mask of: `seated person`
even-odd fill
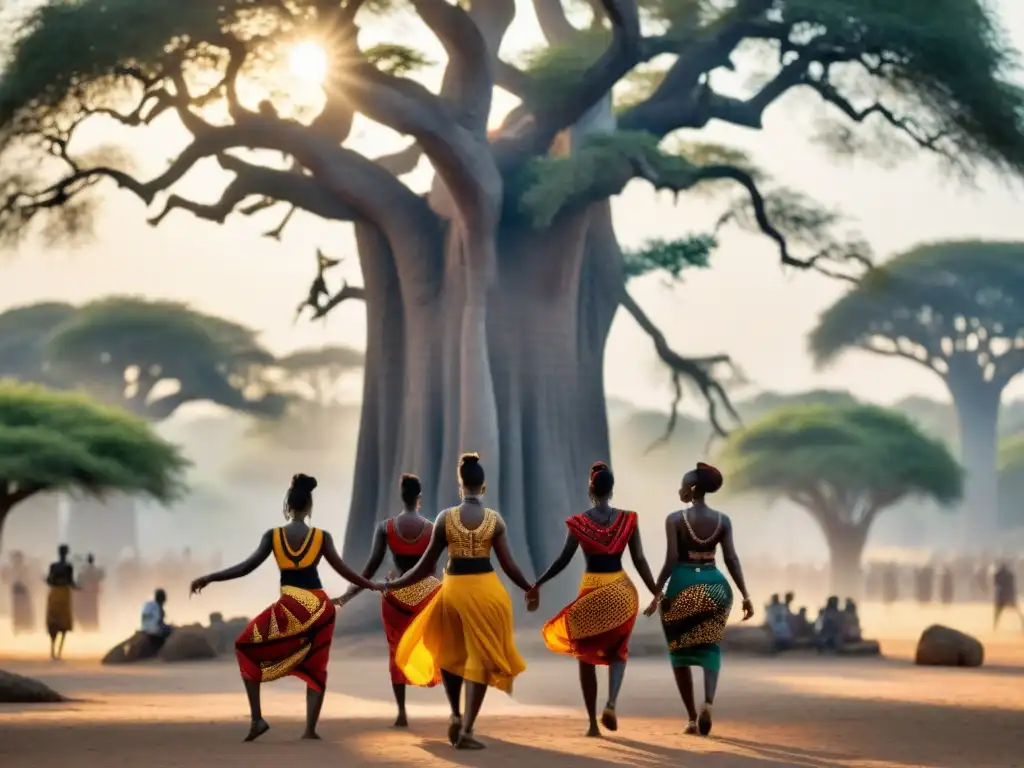
[[[825,607],[820,610],[816,625],[816,631],[819,651],[831,650],[836,652],[839,648],[842,640],[842,618],[839,606],[839,598],[835,596],[830,596],[827,601]]]
[[[166,601],[166,592],[162,589],[157,589],[154,594],[154,599],[145,603],[143,607],[141,621],[141,630],[149,639],[156,649],[160,648],[172,632],[172,628],[166,622],[166,616],[164,608]]]
[[[845,603],[841,618],[841,642],[848,644],[853,644],[860,643],[862,639],[860,623],[856,604],[853,600],[848,598]]]
[[[771,633],[776,650],[784,650],[790,647],[792,643],[792,634],[790,624],[790,618],[787,606],[781,603],[778,594],[773,594],[769,603],[766,607],[766,625]]]
[[[798,612],[794,615],[791,623],[792,633],[795,640],[806,640],[813,639],[814,635],[814,628],[807,615],[807,607],[801,607]]]

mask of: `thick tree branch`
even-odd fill
[[[685,376],[695,384],[707,403],[709,420],[716,434],[723,437],[729,433],[720,420],[719,407],[723,408],[738,424],[741,420],[722,384],[715,377],[714,370],[719,366],[726,366],[735,373],[735,369],[728,355],[719,355],[700,358],[686,358],[673,351],[662,333],[623,286],[620,298],[621,303],[653,342],[658,356],[672,370],[672,381],[675,393],[671,408],[671,415],[664,435],[655,445],[668,441],[675,428],[678,416],[678,406],[682,398],[682,380]]]
[[[571,43],[578,35],[580,31],[568,20],[562,0],[533,0],[533,7],[541,30],[546,40],[549,45],[563,45]]]

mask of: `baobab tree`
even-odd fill
[[[786,406],[729,435],[721,458],[727,470],[727,491],[788,499],[806,510],[821,528],[831,555],[831,588],[834,594],[859,594],[861,584],[861,560],[872,524],[882,512],[908,498],[922,497],[946,506],[958,500],[963,490],[962,471],[942,440],[925,435],[911,420],[894,410],[855,403],[833,405],[815,404]]]
[[[946,385],[956,410],[961,459],[968,472],[965,503],[972,535],[991,538],[998,528],[997,458],[999,410],[1004,389],[1024,368],[1024,244],[968,241],[924,245],[896,257],[869,275],[822,314],[810,338],[811,351],[820,365],[829,364],[846,350],[860,350],[910,361],[935,373]]]
[[[1001,442],[998,455],[998,486],[1000,521],[1006,528],[1017,529],[1024,527],[1024,434],[1018,434]]]
[[[860,248],[831,238],[832,218],[794,193],[776,189],[737,152],[707,144],[678,142],[677,132],[719,121],[758,131],[771,104],[798,87],[818,95],[845,127],[828,133],[834,147],[857,152],[873,127],[883,129],[884,147],[905,141],[969,168],[985,163],[1014,174],[1024,166],[1022,91],[1006,79],[1014,54],[982,0],[882,5],[870,0],[738,0],[734,2],[609,0],[589,3],[594,15],[588,30],[573,25],[560,0],[533,1],[549,46],[521,68],[497,56],[518,4],[515,0],[409,0],[403,4],[442,43],[447,59],[439,92],[432,92],[408,72],[424,57],[394,44],[360,47],[358,26],[395,3],[364,0],[185,0],[175,3],[45,0],[20,23],[0,86],[0,118],[9,151],[44,151],[64,163],[58,178],[10,180],[2,226],[19,233],[38,214],[70,208],[80,224],[83,195],[105,180],[149,203],[164,202],[153,223],[178,209],[215,222],[278,203],[354,226],[364,284],[317,302],[318,315],[349,296],[365,298],[368,326],[363,411],[345,555],[356,558],[369,540],[376,520],[397,508],[395,477],[412,470],[425,480],[427,509],[455,496],[455,460],[462,449],[482,452],[491,495],[507,518],[514,550],[537,567],[554,557],[565,514],[585,503],[586,467],[609,454],[603,378],[604,342],[619,306],[639,322],[677,382],[688,377],[715,404],[724,397],[714,373],[728,358],[689,359],[677,353],[626,290],[627,266],[610,221],[609,200],[635,179],[675,193],[735,188],[742,196],[727,219],[750,225],[776,241],[784,265],[840,271],[855,268]],[[86,161],[72,151],[77,127],[95,118],[144,127],[164,115],[178,119],[191,138],[166,169],[147,181],[112,163]],[[327,56],[324,99],[315,115],[297,115],[284,98],[261,86],[292,43],[315,40]],[[409,137],[409,148],[399,155],[370,160],[346,146],[355,113]],[[217,202],[200,203],[175,192],[175,183],[204,158],[215,158],[232,177]],[[616,110],[611,90],[628,76],[667,60],[667,67],[649,77],[657,86]],[[746,95],[717,92],[712,75],[725,67],[765,75]],[[398,177],[422,153],[437,174],[428,195],[416,194]],[[497,130],[488,130],[495,87],[522,99]],[[764,57],[742,55],[753,45],[775,53],[775,66],[761,73]]]

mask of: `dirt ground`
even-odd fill
[[[600,740],[586,738],[574,662],[539,652],[523,638],[530,669],[518,680],[514,699],[494,691],[488,696],[477,732],[491,747],[483,753],[456,753],[443,741],[447,708],[441,690],[416,690],[410,695],[411,728],[401,732],[390,727],[393,711],[385,658],[375,643],[336,644],[321,731],[323,742],[299,741],[304,694],[292,679],[265,688],[264,711],[273,729],[255,744],[241,744],[248,718],[236,667],[229,660],[185,665],[154,663],[132,668],[106,668],[79,652],[60,665],[19,655],[0,662],[8,670],[38,677],[77,702],[24,708],[0,704],[0,766],[15,768],[210,768],[237,764],[252,768],[278,768],[293,761],[355,768],[375,766],[581,768],[628,766],[691,768],[769,768],[775,766],[870,768],[972,768],[1024,766],[1024,636],[1013,630],[986,637],[986,667],[973,670],[916,668],[909,660],[920,620],[910,622],[905,613],[888,625],[898,630],[883,640],[884,659],[852,660],[800,655],[763,659],[727,656],[718,698],[714,734],[709,740],[682,736],[683,714],[665,659],[633,659],[620,702],[620,731]]]

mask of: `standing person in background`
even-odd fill
[[[706,505],[706,495],[717,492],[723,485],[723,475],[713,466],[701,462],[684,475],[679,493],[680,501],[691,506],[670,514],[666,520],[666,559],[656,585],[658,595],[644,613],[649,616],[659,609],[676,683],[689,718],[685,733],[707,736],[712,728],[712,712],[721,666],[721,644],[733,601],[733,592],[726,577],[718,570],[715,560],[717,548],[721,546],[726,567],[742,596],[743,621],[750,620],[754,612],[734,543],[732,522],[726,515]],[[697,715],[691,667],[701,667],[704,672],[704,704]],[[661,591],[667,582],[663,597]]]
[[[87,557],[86,564],[82,569],[79,576],[79,590],[75,602],[75,616],[80,629],[87,632],[96,632],[99,628],[99,608],[101,584],[105,577],[104,571],[96,566],[94,555],[90,553]]]
[[[1024,630],[1024,614],[1018,606],[1015,575],[1006,562],[998,564],[993,577],[994,607],[994,618],[993,629],[997,629],[1000,618],[1004,611],[1009,610],[1016,613],[1021,622],[1022,628]]]
[[[593,507],[566,520],[568,533],[561,553],[535,584],[527,595],[528,601],[539,602],[539,588],[560,573],[571,561],[578,548],[583,550],[586,568],[577,598],[543,626],[542,635],[548,648],[555,652],[571,656],[578,660],[581,687],[589,722],[588,737],[600,737],[596,711],[598,690],[596,666],[608,666],[609,690],[607,702],[600,721],[609,731],[616,731],[618,725],[616,708],[628,658],[628,645],[639,610],[639,598],[636,588],[622,567],[622,557],[627,548],[640,577],[652,594],[656,594],[654,578],[643,552],[636,512],[613,508],[610,504],[614,487],[614,476],[606,463],[598,461],[592,465],[588,490]]]
[[[955,583],[953,569],[947,565],[942,568],[940,574],[940,600],[943,605],[948,606],[953,604],[955,596]]]
[[[891,562],[884,564],[882,572],[881,594],[882,602],[885,606],[890,606],[899,599],[899,577],[898,568],[895,563]]]
[[[449,558],[441,588],[407,628],[395,652],[395,663],[411,682],[425,686],[440,672],[451,710],[447,739],[456,749],[481,750],[486,746],[474,737],[474,726],[489,686],[511,694],[513,680],[527,668],[515,645],[511,599],[493,568],[490,557],[492,548],[505,574],[525,593],[532,589],[511,554],[505,522],[496,511],[484,507],[485,472],[476,453],[461,455],[458,470],[462,503],[441,513],[436,519],[427,551],[413,569],[384,585],[388,592],[409,587],[433,572],[442,553],[447,549]],[[466,687],[465,720],[462,712],[461,697],[464,682]],[[538,604],[533,600],[527,607],[534,611]]]
[[[50,565],[46,581],[49,590],[47,599],[46,616],[47,629],[50,640],[50,654],[52,660],[60,660],[62,657],[66,634],[73,630],[73,621],[72,590],[76,589],[73,565],[68,561],[69,547],[63,544],[58,547],[58,560]]]
[[[28,565],[23,552],[18,549],[10,553],[8,564],[2,570],[3,583],[10,587],[10,609],[13,635],[30,633],[35,631],[35,613],[29,583]]]
[[[361,573],[364,578],[373,578],[389,550],[398,575],[404,575],[417,564],[429,545],[434,524],[419,513],[422,489],[419,478],[411,474],[403,474],[400,479],[400,494],[404,508],[397,515],[382,522],[376,529],[369,558]],[[441,583],[432,572],[421,580],[401,589],[390,590],[383,594],[381,602],[381,614],[389,651],[389,664],[392,687],[398,710],[395,727],[408,727],[408,720],[406,710],[406,686],[412,684],[395,662],[395,651],[405,631],[415,618],[428,604],[441,587]],[[335,603],[340,609],[363,589],[354,583]],[[441,681],[440,669],[435,676],[421,685],[432,688]]]
[[[379,589],[343,563],[330,533],[307,524],[313,510],[313,492],[317,486],[316,478],[303,474],[295,474],[285,497],[284,512],[287,522],[284,526],[268,530],[251,556],[235,566],[195,579],[190,586],[190,594],[197,594],[210,584],[242,578],[251,573],[273,554],[280,571],[280,598],[251,621],[236,641],[235,648],[249,704],[251,721],[246,741],[254,741],[271,727],[262,717],[260,684],[293,675],[306,682],[306,727],[303,739],[320,740],[316,730],[326,690],[328,664],[336,616],[335,606],[324,591],[318,572],[321,557],[343,578],[366,589]]]

